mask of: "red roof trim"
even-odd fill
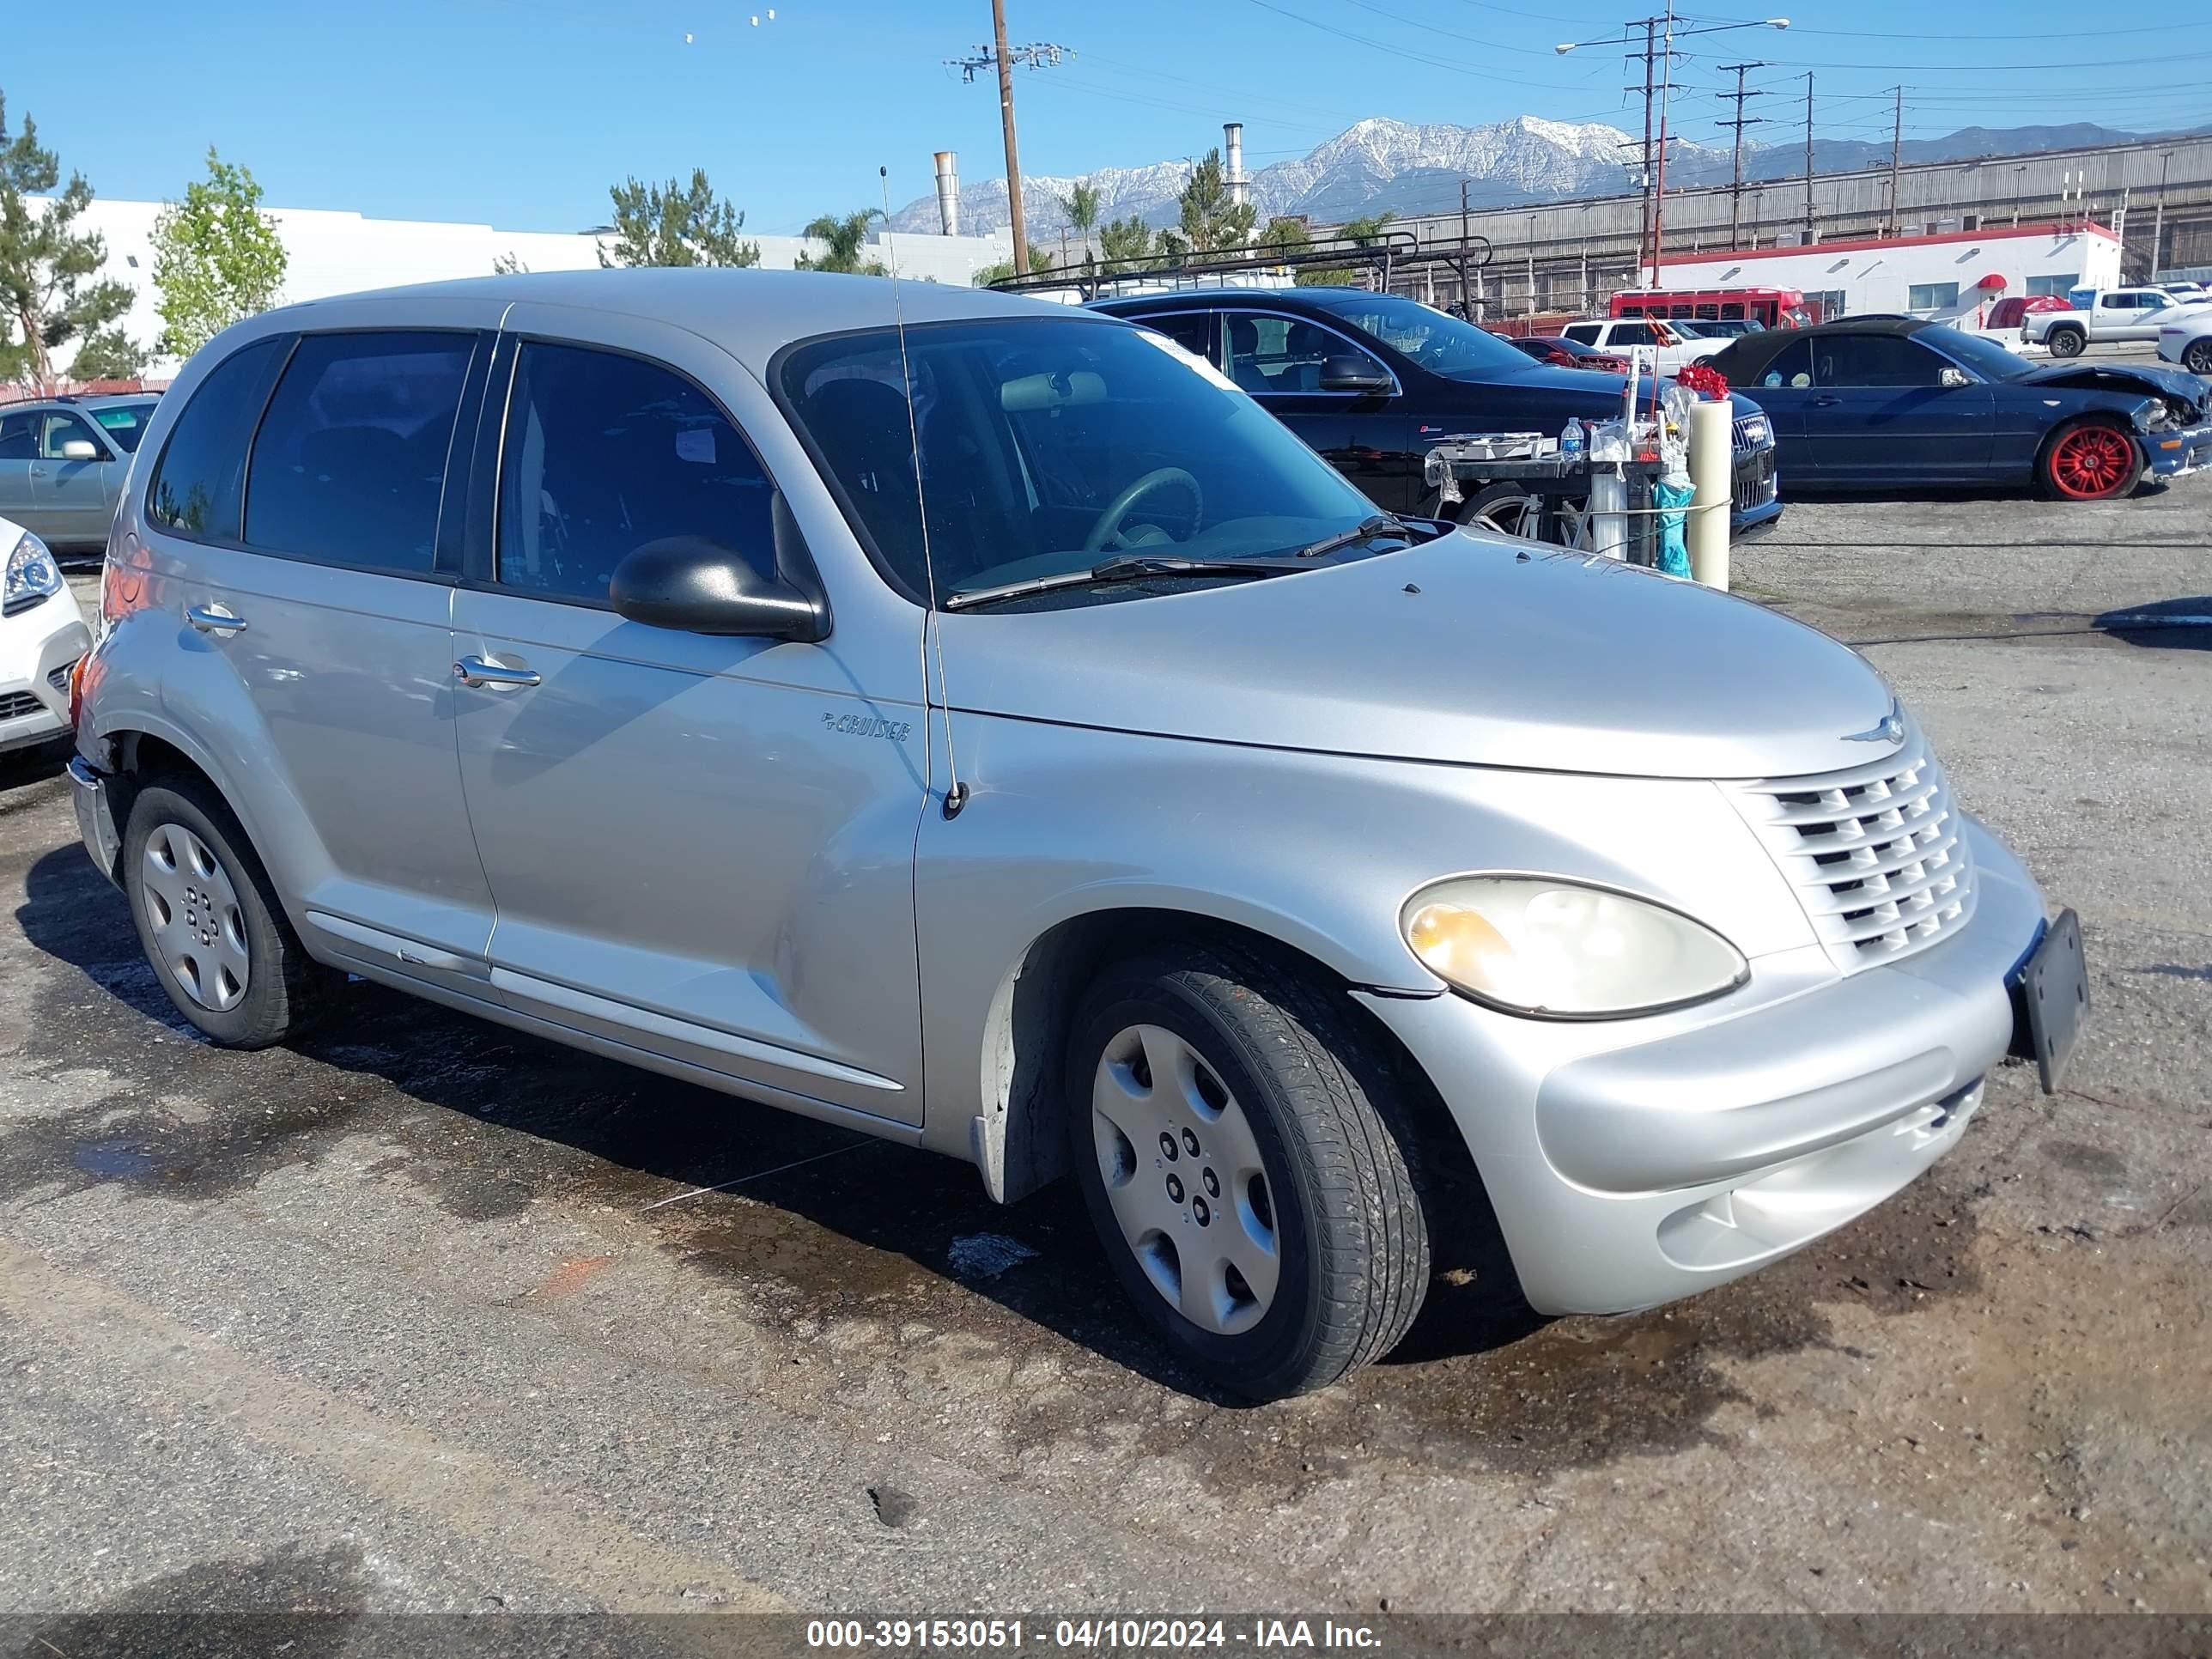
[[[2050,224],[1988,227],[1969,232],[1958,232],[1911,237],[1831,241],[1766,248],[1673,254],[1662,257],[1659,265],[1703,265],[1733,260],[1749,260],[1967,242],[1985,242],[2067,234],[2095,234],[2116,240],[2112,230],[2099,222],[2088,222],[2077,226]]]

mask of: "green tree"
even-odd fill
[[[988,287],[997,282],[1007,279],[1014,274],[1013,262],[1009,258],[980,268],[971,278],[972,286]],[[1054,262],[1051,254],[1042,247],[1031,246],[1029,251],[1030,269],[1032,274],[1041,274],[1052,269]]]
[[[615,247],[599,250],[601,266],[687,266],[751,267],[759,264],[760,246],[740,238],[745,215],[716,196],[703,169],[694,169],[688,188],[672,178],[665,185],[647,185],[633,177],[609,190],[614,210]]]
[[[1257,246],[1271,252],[1284,255],[1303,252],[1310,246],[1311,238],[1304,221],[1299,217],[1277,216],[1270,219],[1257,236]]]
[[[1347,240],[1358,246],[1371,246],[1380,237],[1385,227],[1397,217],[1394,211],[1386,210],[1373,216],[1354,219],[1340,227],[1334,240]],[[1299,286],[1351,286],[1358,283],[1358,272],[1352,267],[1310,267],[1300,271],[1295,280]]]
[[[82,336],[70,365],[70,377],[81,381],[133,380],[142,378],[147,367],[148,354],[118,325],[94,330]]]
[[[277,302],[288,258],[273,219],[258,210],[264,191],[248,169],[222,162],[212,146],[207,155],[208,178],[188,185],[182,203],[166,203],[155,224],[153,276],[164,327],[157,348],[166,356],[187,359],[222,330]]]
[[[1395,220],[1397,216],[1394,210],[1385,210],[1376,215],[1347,221],[1340,228],[1339,235],[1361,246],[1372,246],[1380,237],[1385,227]]]
[[[75,172],[61,190],[58,157],[38,144],[34,123],[27,116],[13,140],[8,135],[4,96],[0,96],[0,379],[45,381],[53,379],[53,353],[72,339],[90,337],[118,323],[131,305],[134,292],[127,284],[99,277],[106,256],[103,238],[94,233],[79,231],[75,227],[93,198],[92,188]]]
[[[1106,223],[1099,230],[1099,249],[1105,275],[1120,275],[1157,252],[1154,232],[1133,214],[1126,218]]]
[[[1249,244],[1256,218],[1256,210],[1249,202],[1237,204],[1223,168],[1218,147],[1196,165],[1179,198],[1179,228],[1162,234],[1164,249],[1173,255],[1205,254],[1242,248]]]
[[[798,269],[837,273],[881,276],[888,274],[881,261],[863,258],[867,233],[875,221],[883,216],[879,209],[862,209],[842,216],[823,215],[806,224],[802,234],[825,245],[825,250],[819,257],[802,252],[795,263]]]

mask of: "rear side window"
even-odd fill
[[[678,537],[702,538],[746,557],[765,572],[774,564],[770,482],[746,441],[704,392],[671,369],[615,352],[528,342],[521,348],[510,400],[501,473],[495,578],[503,587],[550,598],[606,603],[614,569],[629,553],[653,541]]]
[[[0,460],[27,461],[37,458],[44,417],[42,412],[19,411],[0,416]]]
[[[170,433],[148,490],[146,511],[151,521],[182,534],[237,541],[247,447],[288,341],[277,337],[254,341],[224,360],[202,381]]]
[[[1565,337],[1583,344],[1595,345],[1600,337],[1601,325],[1569,325],[1565,332]]]
[[[473,335],[426,331],[349,333],[303,337],[284,371],[253,444],[244,540],[256,549],[363,568],[426,574],[431,568],[448,453],[475,340]]]

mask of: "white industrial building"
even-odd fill
[[[514,259],[532,270],[583,270],[599,265],[599,247],[613,244],[606,232],[557,233],[502,231],[483,224],[368,218],[350,211],[267,207],[288,252],[283,300],[299,301],[360,290],[492,274],[495,260]],[[162,330],[153,283],[152,231],[162,203],[95,198],[78,222],[104,237],[107,263],[102,275],[126,283],[137,292],[123,326],[133,340],[150,349]],[[895,267],[903,279],[969,285],[977,270],[1012,259],[1011,233],[1002,229],[975,237],[878,232],[868,246],[868,257]],[[748,235],[760,247],[762,268],[791,270],[802,252],[821,252],[820,245],[800,236]],[[148,372],[152,379],[167,379],[179,366],[172,360],[156,359]],[[57,366],[65,369],[70,351],[65,348]]]
[[[2120,281],[2120,241],[2110,228],[2086,221],[2078,224],[2002,226],[1885,240],[1842,240],[1666,258],[1659,265],[1657,288],[1667,290],[1758,287],[1798,289],[1828,318],[1873,313],[1907,314],[1974,326],[1988,305],[2006,295],[2064,295],[2075,286],[2117,286]]]

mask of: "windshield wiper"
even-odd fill
[[[1107,559],[1089,568],[951,594],[943,602],[942,609],[951,611],[1065,588],[1153,577],[1233,575],[1255,577],[1278,574],[1296,568],[1284,561],[1240,561],[1126,554]]]
[[[1378,514],[1368,517],[1352,529],[1323,538],[1287,552],[1284,556],[1298,559],[1312,559],[1382,534],[1394,533],[1404,536],[1410,544],[1415,538],[1415,531],[1390,514]]]

